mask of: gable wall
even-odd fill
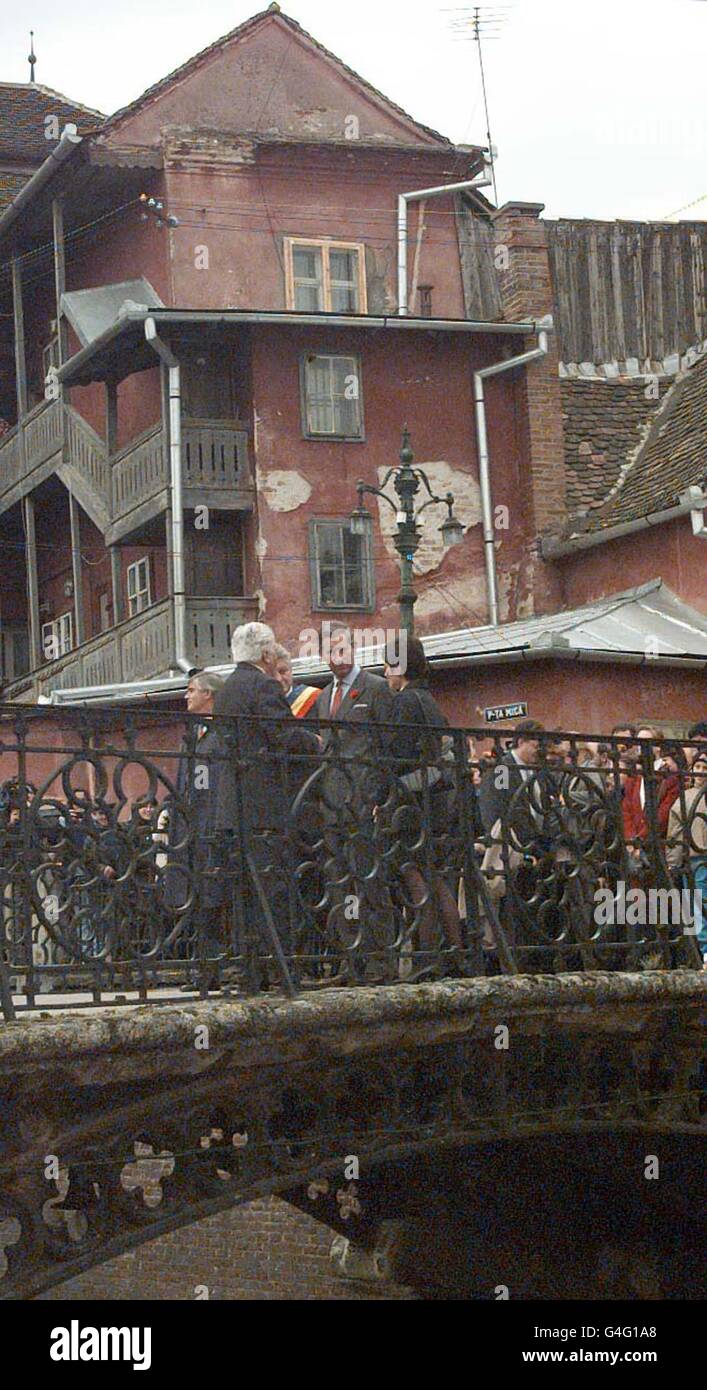
[[[404,143],[436,143],[432,136],[376,99],[312,44],[275,16],[270,16],[250,31],[222,47],[106,133],[105,142],[159,145],[163,127],[186,122],[227,131],[274,133],[282,136],[326,139],[346,139],[346,116],[355,116],[359,123],[359,138]]]

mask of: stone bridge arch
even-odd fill
[[[697,1146],[705,1131],[699,1085],[705,977],[693,971],[511,977],[325,992],[293,1000],[277,997],[70,1011],[7,1025],[0,1033],[0,1102],[4,1119],[0,1164],[0,1290],[5,1298],[29,1298],[144,1241],[256,1196],[278,1193],[339,1231],[377,1274],[441,1293],[488,1298],[510,1281],[515,1296],[592,1296],[605,1268],[608,1291],[648,1298],[681,1287],[680,1244],[689,1263],[683,1228],[689,1222],[691,1183],[699,1181]],[[572,1272],[570,1257],[578,1210],[590,1186],[589,1223],[597,1231],[588,1265]],[[653,1153],[664,1166],[663,1182],[650,1185],[642,1166]],[[602,1191],[616,1218],[602,1227]],[[636,1264],[648,1224],[654,1246]]]

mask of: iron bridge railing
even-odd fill
[[[696,744],[644,740],[637,744],[558,733],[541,734],[524,765],[508,752],[505,730],[481,758],[476,749],[489,730],[418,730],[401,757],[398,726],[323,725],[327,745],[305,721],[225,719],[207,721],[173,714],[24,709],[0,707],[0,996],[6,1020],[25,1009],[168,999],[177,989],[204,997],[213,987],[250,995],[271,987],[294,993],[342,984],[352,986],[505,973],[700,968],[707,945],[699,898],[707,880],[707,767]]]

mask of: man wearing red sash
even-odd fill
[[[280,684],[294,716],[298,718],[305,718],[313,706],[321,692],[319,687],[303,685],[297,685],[293,684],[292,660],[286,648],[279,644],[276,649],[277,653],[276,678]]]

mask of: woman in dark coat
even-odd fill
[[[405,861],[401,868],[401,875],[414,905],[418,924],[420,950],[427,951],[436,949],[440,924],[448,947],[462,948],[461,926],[455,898],[443,874],[445,867],[440,849],[451,828],[450,798],[448,780],[441,764],[443,733],[449,724],[431,693],[427,684],[428,668],[421,641],[409,635],[396,649],[406,654],[397,665],[386,664],[385,675],[394,696],[392,718],[396,728],[391,731],[387,749],[391,771],[405,800],[419,807],[427,823],[427,833],[408,852],[404,845],[399,846]]]

